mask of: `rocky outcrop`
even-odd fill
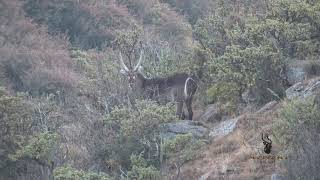
[[[233,132],[234,128],[235,128],[238,121],[239,117],[236,118],[220,122],[219,124],[212,129],[210,130],[209,137],[213,138],[226,136],[227,135],[232,132]]]
[[[284,176],[274,173],[275,174],[272,174],[270,179],[273,180],[284,180],[285,179]]]
[[[197,121],[206,122],[213,122],[220,121],[222,119],[222,115],[220,110],[216,104],[212,104],[208,106],[202,115],[198,118],[197,117]]]
[[[279,103],[276,101],[272,101],[266,104],[255,113],[257,114],[262,114],[271,110]]]
[[[174,138],[176,135],[181,134],[186,134],[190,133],[195,137],[200,138],[204,138],[208,134],[209,130],[200,123],[196,121],[185,120],[181,120],[176,122],[168,123],[163,124],[161,128],[161,136],[164,138]]]
[[[293,63],[292,65],[288,66],[287,71],[287,75],[286,75],[288,80],[290,84],[297,84],[295,83],[300,82],[307,78],[307,72],[305,70],[304,64],[300,63],[296,62],[298,63]]]
[[[312,79],[306,82],[299,82],[295,84],[286,90],[286,95],[288,99],[299,98],[306,98],[312,95],[315,95],[320,89],[320,78],[314,78],[316,79]]]

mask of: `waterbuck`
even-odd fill
[[[181,73],[175,74],[171,76],[165,77],[159,77],[149,78],[145,77],[141,71],[142,67],[141,65],[142,61],[143,52],[141,51],[139,59],[137,64],[133,69],[132,67],[128,68],[125,64],[122,57],[120,52],[120,61],[122,68],[120,72],[126,76],[127,76],[129,82],[129,86],[143,95],[148,98],[160,102],[167,102],[168,100],[176,103],[176,114],[180,119],[184,119],[185,117],[183,110],[183,106],[185,103],[188,113],[188,119],[192,120],[193,115],[192,106],[192,100],[195,93],[197,89],[197,84],[192,77],[185,73]]]

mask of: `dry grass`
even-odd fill
[[[216,140],[206,147],[203,148],[201,152],[203,156],[184,165],[181,169],[181,179],[198,179],[201,177],[204,179],[263,179],[270,178],[271,174],[275,171],[277,163],[271,160],[264,160],[252,159],[253,154],[257,156],[261,155],[266,156],[263,152],[263,145],[260,138],[261,131],[265,132],[272,133],[270,128],[276,115],[275,111],[279,106],[278,104],[269,110],[261,114],[250,114],[248,113],[242,116],[239,120],[235,131],[227,136]],[[280,148],[282,148],[275,144],[272,150],[271,156],[276,156]]]

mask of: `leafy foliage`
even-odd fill
[[[313,179],[319,176],[318,167],[319,169],[319,146],[318,142],[320,127],[320,120],[319,105],[314,102],[312,98],[304,100],[300,100],[286,101],[281,109],[279,113],[279,118],[276,122],[273,127],[275,136],[279,141],[283,145],[287,147],[282,153],[286,154],[289,158],[284,163],[285,167],[288,172],[288,177],[291,179],[297,179],[302,178]]]
[[[182,164],[197,157],[197,151],[200,147],[204,145],[204,142],[200,140],[195,139],[192,134],[181,134],[183,135],[178,135],[173,139],[166,140],[164,143],[165,155],[168,158],[172,161],[181,165]]]
[[[207,100],[208,103],[223,102],[230,102],[234,101],[234,97],[237,97],[238,93],[238,87],[234,85],[236,84],[230,83],[225,83],[221,82],[216,84],[211,87],[206,91],[208,99]]]
[[[315,0],[197,0],[96,0],[92,1],[66,0],[11,0],[0,2],[0,85],[6,87],[0,90],[0,175],[2,180],[2,172],[14,172],[24,169],[17,166],[25,157],[43,161],[56,161],[60,164],[65,161],[73,165],[56,168],[56,179],[108,179],[108,175],[78,170],[94,167],[104,167],[98,170],[112,173],[115,177],[119,177],[119,166],[130,178],[147,179],[158,179],[160,175],[159,169],[165,161],[181,164],[197,156],[197,149],[203,142],[197,141],[189,135],[181,135],[172,140],[164,141],[159,135],[160,124],[177,120],[170,104],[162,106],[150,101],[139,101],[132,103],[126,81],[119,73],[118,52],[122,52],[128,66],[134,66],[141,50],[145,51],[143,64],[147,76],[165,76],[180,72],[187,72],[198,77],[200,98],[196,98],[195,107],[199,108],[199,103],[217,103],[236,114],[244,92],[254,92],[259,104],[275,99],[269,90],[282,97],[287,84],[284,77],[286,66],[292,59],[301,61],[307,59],[315,60],[305,68],[311,75],[319,75],[319,67],[318,63],[320,39],[320,2]],[[300,163],[313,162],[319,164],[316,160],[319,147],[303,142],[316,142],[318,129],[316,106],[308,102],[293,101],[286,104],[281,111],[279,121],[274,130],[282,137],[281,143],[289,145],[291,151],[301,151],[305,153]],[[299,164],[290,161],[293,179],[305,175],[294,173]],[[313,167],[304,166],[310,169],[309,178],[316,177],[316,172]],[[52,148],[57,148],[59,152],[52,160]],[[296,129],[302,130],[300,135]]]
[[[57,135],[56,133],[48,132],[48,128],[54,131],[60,126],[63,118],[60,117],[60,110],[46,100],[42,99],[42,102],[36,102],[24,93],[20,93],[15,96],[9,95],[5,89],[0,88],[0,114],[1,136],[0,141],[1,145],[0,152],[1,150],[0,157],[1,161],[0,166],[1,178],[7,179],[8,178],[16,178],[17,174],[23,172],[18,168],[26,166],[26,162],[30,162],[31,166],[44,166],[44,168],[51,167],[53,160],[53,150],[56,149]]]
[[[9,153],[11,153],[22,147],[24,144],[32,134],[29,127],[32,125],[32,110],[30,106],[24,101],[19,97],[8,96],[3,90],[0,97],[0,119],[1,137],[0,135],[1,141],[1,150],[2,152],[0,156],[2,160],[0,164],[0,168],[4,168],[9,161],[10,161],[9,157]]]
[[[280,111],[279,116],[279,121],[275,124],[275,128],[280,141],[280,142],[288,145],[291,147],[297,145],[295,140],[299,134],[302,127],[305,128],[319,130],[319,126],[320,124],[319,120],[320,114],[317,105],[314,105],[313,98],[306,100],[295,100],[286,102],[284,106]]]
[[[177,118],[174,113],[173,107],[169,104],[164,106],[156,103],[152,101],[136,101],[136,109],[124,107],[115,107],[113,111],[108,115],[105,121],[107,128],[118,134],[111,143],[107,146],[106,151],[106,160],[107,164],[112,165],[121,165],[128,168],[130,165],[129,159],[131,154],[138,154],[142,153],[148,161],[153,161],[156,166],[159,162],[158,158],[159,154],[157,147],[154,147],[154,144],[159,144],[159,136],[160,126],[162,123],[171,122],[177,120]],[[152,156],[152,154],[156,154],[156,156]]]
[[[29,158],[46,162],[49,160],[49,156],[52,154],[52,150],[55,145],[56,145],[56,141],[58,140],[58,135],[54,133],[45,132],[36,135],[29,140],[28,144],[19,149],[14,153],[16,154],[9,155],[10,159],[14,161],[15,161],[21,158]]]
[[[61,180],[109,180],[113,179],[111,178],[106,174],[101,172],[99,173],[94,172],[90,171],[87,172],[82,170],[78,170],[67,165],[68,166],[65,166],[59,167],[54,170],[54,179]]]
[[[143,157],[136,155],[132,154],[130,158],[132,167],[130,171],[128,172],[128,176],[130,179],[147,180],[156,180],[161,179],[160,174],[160,173],[156,168],[152,166],[148,166],[146,161]]]
[[[149,135],[155,133],[158,128],[160,124],[177,120],[177,118],[174,114],[174,108],[169,104],[165,106],[158,105],[157,103],[152,101],[143,100],[141,101],[137,101],[136,106],[136,110],[125,107],[121,108],[117,107],[108,115],[106,119],[106,123],[114,127],[118,127],[118,128],[122,134],[128,137],[132,136],[135,137],[140,137],[144,135]]]

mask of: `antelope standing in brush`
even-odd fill
[[[185,103],[188,113],[188,119],[192,120],[193,115],[192,106],[192,100],[195,93],[197,89],[197,84],[194,79],[185,73],[181,73],[166,77],[161,77],[149,78],[145,77],[141,71],[142,67],[141,65],[142,61],[143,52],[141,51],[139,59],[137,64],[133,69],[132,67],[128,68],[125,64],[122,57],[120,52],[120,61],[122,68],[120,72],[128,77],[129,85],[133,89],[137,90],[148,98],[159,101],[164,101],[169,100],[176,103],[176,114],[180,119],[184,119],[185,117],[183,110],[183,106]]]

